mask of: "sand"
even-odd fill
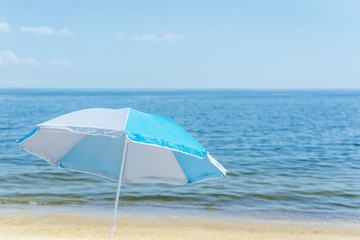
[[[146,240],[159,239],[177,239],[181,240],[194,239],[218,240],[233,239],[260,240],[260,239],[275,240],[290,240],[295,239],[318,240],[323,239],[330,240],[335,239],[344,240],[349,239],[360,240],[360,225],[356,225],[314,224],[310,225],[294,224],[276,224],[247,222],[193,218],[176,218],[172,219],[162,218],[141,218],[119,217],[114,239],[131,239],[135,240],[140,239]],[[21,212],[8,213],[0,212],[0,239],[56,239],[60,240],[75,239],[108,239],[111,219],[99,216],[64,213],[19,213]]]

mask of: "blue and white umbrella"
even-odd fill
[[[56,165],[62,168],[73,170],[96,175],[118,181],[118,184],[110,240],[115,229],[115,222],[121,185],[122,180],[129,183],[163,183],[179,185],[189,184],[213,178],[222,178],[228,171],[218,162],[187,132],[173,121],[159,115],[143,113],[130,108],[116,109],[92,108],[69,113],[40,124],[29,134],[18,140],[20,148],[43,159],[52,165]]]

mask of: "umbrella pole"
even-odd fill
[[[125,136],[124,145],[122,157],[120,172],[119,177],[118,183],[116,196],[114,208],[114,213],[112,221],[110,236],[110,240],[112,240],[116,225],[116,220],[118,204],[120,193],[122,179],[123,175],[125,160],[127,152],[128,142],[126,135]]]

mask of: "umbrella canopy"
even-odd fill
[[[118,199],[122,180],[129,183],[144,183],[151,182],[183,185],[214,178],[220,178],[226,175],[227,170],[219,163],[187,132],[176,123],[164,117],[158,115],[143,113],[130,108],[118,109],[92,108],[69,113],[40,124],[29,134],[17,141],[21,148],[45,160],[52,165],[57,165],[63,168],[92,174],[119,181],[113,222],[114,229]]]

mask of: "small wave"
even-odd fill
[[[29,199],[0,199],[0,204],[15,204],[34,205],[59,205],[78,204],[86,204],[90,203],[88,201],[80,200],[47,200]]]
[[[333,205],[341,207],[353,209],[357,209],[358,207],[357,206],[353,206],[348,204],[340,203],[332,203],[332,205]]]
[[[202,199],[198,197],[188,196],[184,197],[178,196],[156,195],[144,195],[140,196],[123,196],[121,197],[121,201],[128,202],[135,202],[150,201],[169,202],[197,202],[202,201]],[[109,201],[113,201],[115,199],[113,198],[104,198],[103,200]]]

